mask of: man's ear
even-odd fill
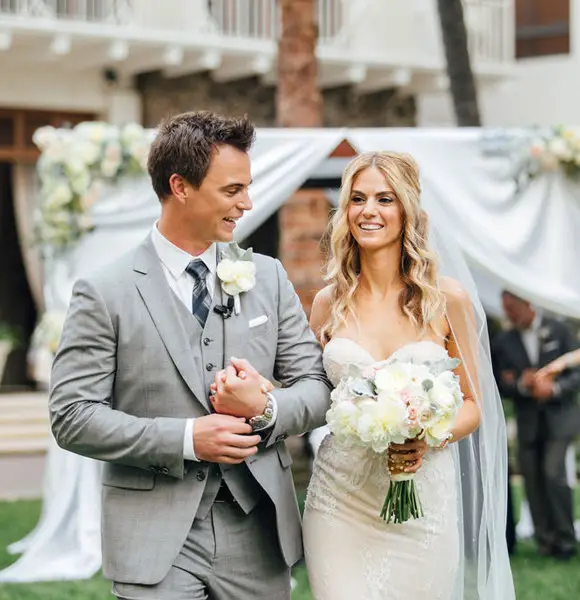
[[[185,179],[180,175],[175,173],[170,176],[169,180],[169,184],[171,189],[172,194],[180,203],[184,204],[187,199],[187,183]]]

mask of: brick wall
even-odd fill
[[[164,78],[159,71],[139,75],[137,85],[143,97],[143,119],[146,126],[154,127],[164,116],[192,110],[212,110],[219,113],[236,115],[247,113],[258,126],[275,126],[275,88],[262,84],[259,78],[250,78],[224,83],[215,83],[208,73],[199,73],[177,78]],[[362,95],[352,87],[344,86],[323,91],[324,108],[323,121],[326,127],[414,126],[417,122],[414,98],[401,96],[393,89]]]
[[[280,234],[279,257],[288,273],[290,279],[293,283],[307,313],[309,313],[314,296],[323,284],[321,277],[323,257],[320,245],[320,240],[328,224],[330,206],[322,190],[306,189],[295,193],[279,211]]]

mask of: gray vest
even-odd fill
[[[247,515],[264,496],[264,492],[244,463],[233,465],[217,463],[210,463],[204,491],[196,516],[201,519],[205,518],[214,502],[223,479],[236,501]],[[224,367],[224,330],[223,317],[213,312],[213,304],[203,330],[195,317],[191,314],[180,300],[175,295],[175,301],[185,330],[189,336],[191,347],[200,346],[203,369],[203,378],[206,391],[209,396],[210,385],[214,382],[216,372]],[[216,291],[219,299],[219,290]]]

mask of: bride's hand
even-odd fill
[[[425,440],[412,439],[414,440],[408,440],[402,444],[391,444],[388,451],[389,469],[393,474],[404,473],[416,473],[422,464],[422,459],[428,448]]]

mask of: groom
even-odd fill
[[[255,282],[250,267],[230,245],[237,220],[252,206],[247,189],[251,182],[249,153],[255,130],[247,119],[229,119],[205,111],[178,115],[162,123],[150,151],[148,171],[161,204],[161,216],[144,243],[99,273],[76,283],[52,374],[50,408],[53,433],[62,448],[105,462],[103,477],[103,571],[118,598],[168,600],[288,599],[290,595],[290,567],[302,557],[300,521],[290,469],[291,458],[283,440],[322,425],[329,402],[329,385],[322,369],[320,348],[309,328],[302,307],[279,261],[254,254]],[[231,364],[244,371],[240,378],[231,366],[217,394],[210,396],[210,387],[221,370]],[[280,382],[282,388],[266,393],[261,377]],[[217,269],[224,255],[235,262]]]

